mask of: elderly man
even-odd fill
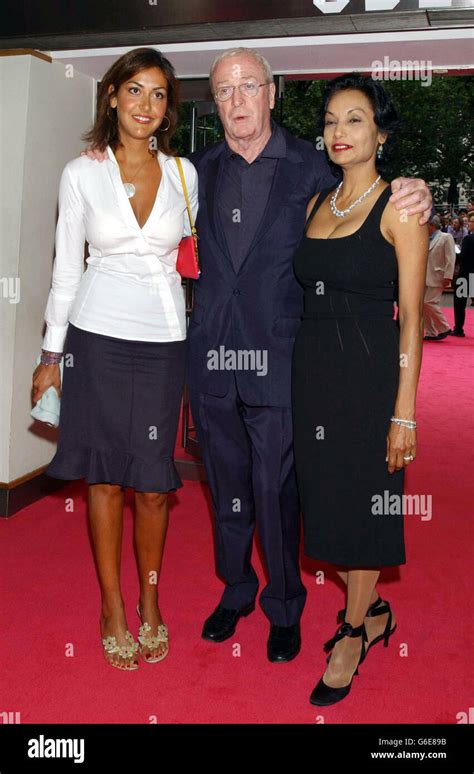
[[[442,225],[439,216],[435,215],[429,220],[429,249],[423,312],[425,332],[424,340],[440,341],[450,334],[450,326],[441,308],[440,301],[443,291],[450,285],[454,270],[456,253],[455,248],[455,242],[451,234],[441,232]]]
[[[306,141],[298,140],[270,119],[275,102],[275,88],[269,63],[254,50],[241,48],[226,51],[216,59],[210,71],[211,86],[225,134],[225,140],[190,155],[199,173],[199,202],[198,227],[202,275],[195,285],[195,300],[189,328],[187,381],[190,391],[192,413],[202,448],[215,514],[217,569],[225,585],[221,600],[204,625],[202,637],[220,643],[233,635],[239,618],[253,612],[259,583],[251,559],[254,532],[257,525],[267,573],[267,583],[260,596],[260,604],[271,624],[266,654],[271,662],[287,662],[298,654],[301,642],[300,619],[307,594],[300,577],[298,558],[300,525],[298,496],[293,465],[290,374],[293,343],[303,310],[303,292],[293,275],[292,257],[303,235],[307,202],[315,193],[338,182],[329,169],[325,154]],[[423,214],[422,223],[428,220],[432,199],[423,181],[400,178],[391,183],[397,208]]]

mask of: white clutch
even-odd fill
[[[51,386],[44,393],[39,401],[34,406],[30,413],[33,418],[46,423],[51,426],[56,427],[59,425],[60,408],[60,398],[55,388]],[[61,359],[60,366],[61,385],[63,376],[63,366],[64,358]],[[39,355],[36,360],[36,366],[40,363],[41,359]]]

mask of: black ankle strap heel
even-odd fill
[[[371,614],[370,611],[375,610],[380,603],[387,604],[387,605],[390,603],[385,603],[379,595],[377,600],[373,603],[369,605],[366,615],[370,617]],[[346,613],[346,609],[340,609],[337,615],[337,622],[340,623],[344,621]]]
[[[374,617],[389,613],[384,632],[373,640],[372,640],[367,649],[367,651],[376,643],[382,640],[384,641],[384,647],[388,647],[390,637],[396,629],[396,625],[392,627],[392,620],[393,620],[391,608],[389,602],[383,600],[379,597],[376,603],[373,603],[373,605],[369,606],[367,613],[367,617]]]
[[[334,648],[335,644],[346,636],[353,638],[362,636],[362,649],[359,664],[361,664],[365,658],[367,652],[365,644],[367,641],[367,635],[364,623],[358,627],[354,627],[345,621],[339,628],[333,638],[327,641],[323,646],[324,652],[329,653]],[[329,663],[330,657],[329,655],[325,662]],[[358,674],[358,666],[355,673]]]
[[[376,601],[369,606],[365,616],[370,618],[382,615],[388,613],[388,619],[383,633],[375,638],[367,645],[366,652],[367,654],[372,646],[383,640],[384,642],[384,647],[388,647],[390,637],[395,631],[397,627],[396,625],[392,627],[392,622],[393,618],[390,603],[379,597]],[[344,608],[338,612],[337,621],[340,622],[344,620],[346,612]]]
[[[333,638],[327,641],[323,647],[326,653],[332,651],[336,643],[345,637],[362,637],[362,644],[360,657],[355,671],[348,685],[343,687],[335,688],[326,685],[322,677],[314,689],[310,697],[310,703],[319,706],[327,706],[338,702],[347,696],[351,689],[353,677],[359,674],[358,668],[365,658],[366,652],[366,648],[367,636],[364,624],[354,628],[351,624],[344,622],[339,628]],[[327,661],[331,660],[329,655]]]

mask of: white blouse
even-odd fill
[[[81,156],[68,163],[62,173],[59,195],[59,215],[56,233],[56,246],[52,282],[45,313],[47,328],[42,347],[50,351],[62,353],[69,321],[81,329],[122,339],[161,342],[186,339],[185,303],[181,277],[175,268],[180,238],[191,234],[183,191],[175,158],[158,151],[157,158],[162,174],[154,205],[146,223],[140,228],[124,189],[117,161],[112,150],[108,145],[108,159],[100,162]],[[194,219],[197,213],[198,201],[197,171],[189,160],[181,158]],[[89,246],[86,271],[84,271],[84,244],[86,240]]]

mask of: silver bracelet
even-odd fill
[[[410,429],[416,429],[417,425],[416,421],[414,420],[410,420],[399,418],[392,416],[390,421],[395,424],[399,425],[404,426]]]
[[[42,349],[41,352],[40,363],[46,365],[59,364],[63,356],[63,353],[53,352]]]

